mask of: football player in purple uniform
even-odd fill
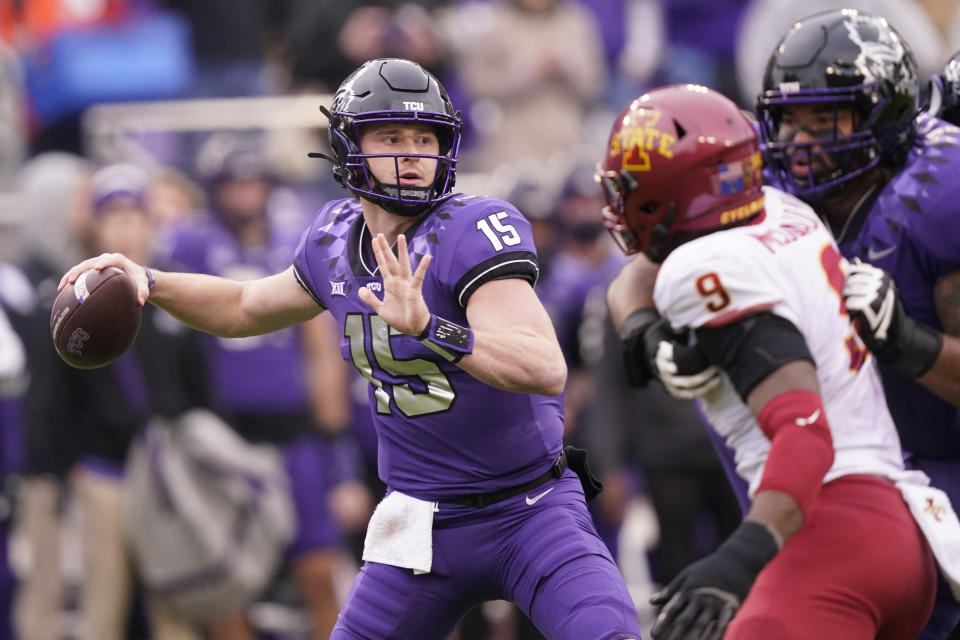
[[[939,74],[935,74],[931,79],[928,112],[932,115],[955,125],[960,125],[960,51],[956,51],[944,65]]]
[[[933,484],[947,492],[955,504],[960,500],[960,261],[960,184],[953,173],[960,164],[960,129],[917,109],[918,69],[908,46],[883,18],[847,9],[818,14],[798,22],[785,34],[768,64],[756,110],[776,182],[813,206],[833,230],[842,254],[854,263],[842,294],[864,341],[878,360],[888,403],[910,464],[930,475]],[[922,638],[945,638],[960,619],[960,607],[942,583],[937,605]]]
[[[567,371],[551,324],[531,285],[537,278],[537,260],[528,222],[504,200],[452,194],[462,121],[436,79],[416,64],[399,58],[367,61],[339,87],[328,112],[334,174],[353,196],[325,204],[302,237],[292,266],[279,274],[244,282],[202,275],[149,271],[120,255],[104,255],[84,261],[64,274],[64,286],[86,268],[122,267],[137,280],[140,300],[156,304],[191,326],[225,337],[269,333],[329,311],[342,329],[341,353],[369,380],[370,403],[379,439],[379,474],[390,489],[369,523],[362,567],[331,637],[338,639],[445,638],[465,610],[487,599],[516,601],[548,638],[587,640],[640,638],[636,611],[614,562],[595,531],[585,504],[585,490],[596,491],[581,451],[563,447],[562,391]]]

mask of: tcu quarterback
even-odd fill
[[[379,473],[389,490],[369,522],[362,567],[333,632],[332,639],[445,639],[461,616],[480,601],[512,599],[551,640],[622,640],[640,638],[636,610],[615,564],[593,526],[584,498],[599,490],[586,465],[584,451],[563,446],[562,396],[567,371],[550,319],[531,287],[539,274],[530,225],[512,205],[499,199],[453,193],[462,124],[442,85],[419,65],[403,59],[376,59],[363,64],[339,88],[327,113],[334,174],[351,196],[324,204],[302,237],[291,267],[278,274],[245,283],[209,276],[154,271],[152,287],[142,267],[117,254],[98,256],[70,269],[62,283],[71,282],[86,268],[121,267],[138,281],[140,299],[160,306],[187,324],[223,337],[269,333],[329,310],[340,326],[342,355],[369,381],[370,404],[378,436]]]

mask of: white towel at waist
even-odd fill
[[[377,506],[368,524],[362,559],[369,562],[375,562],[412,570],[417,574],[430,572],[432,565],[432,523],[437,504],[408,496],[397,491],[391,491]]]

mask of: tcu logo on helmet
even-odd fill
[[[422,111],[424,110],[424,102],[404,101],[403,103],[405,108],[409,110]]]
[[[845,25],[850,41],[860,47],[861,51],[854,63],[864,76],[867,83],[887,78],[898,77],[894,70],[899,65],[904,71],[899,76],[897,88],[904,89],[914,82],[912,71],[909,66],[902,64],[905,52],[903,44],[889,28],[885,19],[881,17],[861,14],[848,16]]]

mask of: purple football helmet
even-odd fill
[[[454,109],[445,90],[435,77],[416,63],[404,59],[388,58],[368,61],[347,78],[336,91],[330,110],[320,107],[330,120],[328,132],[335,178],[354,193],[392,213],[404,216],[415,216],[449,197],[454,184],[462,127],[460,113]],[[438,160],[433,182],[426,187],[382,183],[371,172],[366,160],[372,157],[392,157],[396,163],[412,154],[364,154],[360,147],[361,125],[384,121],[413,121],[430,125],[436,131],[440,144],[439,156],[414,154]]]
[[[913,140],[919,83],[917,64],[908,46],[884,18],[851,9],[842,9],[816,14],[794,24],[777,46],[766,68],[762,92],[757,101],[757,116],[770,167],[785,188],[808,202],[818,202],[833,196],[845,185],[881,163],[896,168],[902,163]],[[806,143],[793,139],[800,129],[781,126],[785,108],[814,105],[833,117],[833,125],[826,130],[808,131],[815,139]],[[838,113],[849,108],[853,121],[853,131],[846,136],[838,130]]]
[[[960,51],[956,51],[947,61],[939,74],[934,76],[931,81],[931,99],[930,112],[934,115],[953,124],[960,126]]]

